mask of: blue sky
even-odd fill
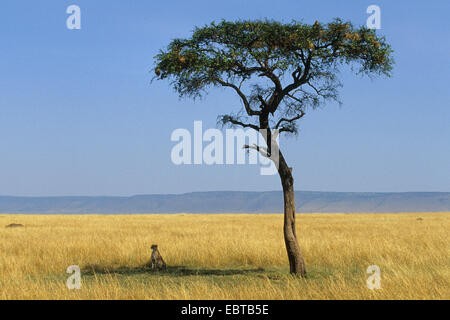
[[[193,129],[193,120],[202,120],[205,128],[215,126],[217,116],[240,105],[238,100],[230,91],[218,89],[201,101],[180,100],[166,82],[150,83],[154,55],[176,37],[187,37],[193,28],[217,20],[270,18],[287,22],[293,19],[311,23],[318,20],[324,23],[337,16],[361,26],[367,20],[366,8],[373,3],[381,7],[382,28],[379,32],[387,37],[395,51],[396,63],[392,79],[368,79],[346,73],[341,74],[345,86],[341,91],[342,106],[330,104],[308,114],[301,122],[300,136],[281,141],[288,162],[294,169],[295,189],[302,190],[345,191],[450,191],[450,156],[449,23],[450,1],[421,2],[407,1],[276,1],[208,1],[45,1],[1,0],[0,8],[0,195],[122,195],[220,190],[281,190],[278,176],[260,176],[258,166],[242,165],[220,166],[175,166],[169,159],[174,143],[169,140],[172,130],[179,128]],[[66,29],[66,8],[73,3],[81,7],[82,30]]]

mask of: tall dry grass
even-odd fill
[[[412,214],[313,214],[297,215],[297,231],[308,269],[308,278],[300,279],[289,275],[282,233],[282,215],[251,214],[245,215],[133,215],[109,216],[91,215],[87,216],[47,215],[0,215],[0,299],[450,299],[450,246],[448,241],[450,230],[450,213],[416,213]],[[151,272],[145,265],[149,261],[151,243],[157,243],[169,267],[166,272]],[[82,290],[67,290],[65,269],[71,265],[79,265],[82,270]],[[381,269],[381,290],[369,290],[366,286],[366,270],[369,265],[378,265]],[[10,223],[22,223],[24,228],[3,228]]]

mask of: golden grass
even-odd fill
[[[282,234],[282,215],[232,215],[124,215],[120,216],[0,215],[0,299],[450,299],[450,247],[448,242],[450,227],[450,213],[415,213],[411,214],[311,214],[297,215],[297,230],[308,268],[308,278],[301,279],[288,275],[288,264]],[[144,265],[149,261],[151,243],[157,243],[169,267],[166,272],[152,272]],[[79,265],[82,270],[82,290],[68,290],[65,283],[68,276],[65,271],[69,265]],[[369,265],[378,265],[381,269],[381,290],[369,290],[366,286],[366,270]],[[3,228],[10,223],[22,223],[24,228]]]

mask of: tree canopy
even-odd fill
[[[311,25],[295,21],[288,24],[270,20],[246,20],[231,22],[225,21],[195,28],[190,38],[172,40],[168,47],[156,56],[155,77],[159,79],[169,79],[180,97],[200,97],[207,93],[210,87],[225,87],[234,90],[240,98],[244,107],[242,112],[220,116],[218,121],[224,125],[236,125],[256,129],[277,129],[281,132],[297,133],[296,121],[304,116],[306,108],[315,108],[328,100],[338,101],[338,89],[341,85],[339,78],[340,67],[350,65],[353,72],[368,75],[390,75],[393,66],[392,49],[386,42],[384,37],[378,36],[374,30],[363,27],[356,28],[349,22],[336,19],[329,23],[323,24],[317,21]]]

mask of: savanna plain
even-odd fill
[[[404,213],[400,214],[297,214],[297,234],[307,265],[308,274],[305,279],[289,275],[282,230],[283,216],[279,214],[232,214],[110,215],[18,215],[0,214],[0,299],[409,299],[450,299],[450,213]],[[158,244],[160,251],[168,266],[165,271],[152,271],[149,265],[152,244]],[[65,270],[72,265],[78,265],[81,270],[81,290],[69,290],[65,284],[69,275]],[[381,289],[370,290],[366,285],[367,269],[371,265],[378,265],[381,271]],[[24,227],[4,228],[11,223],[21,223]]]

